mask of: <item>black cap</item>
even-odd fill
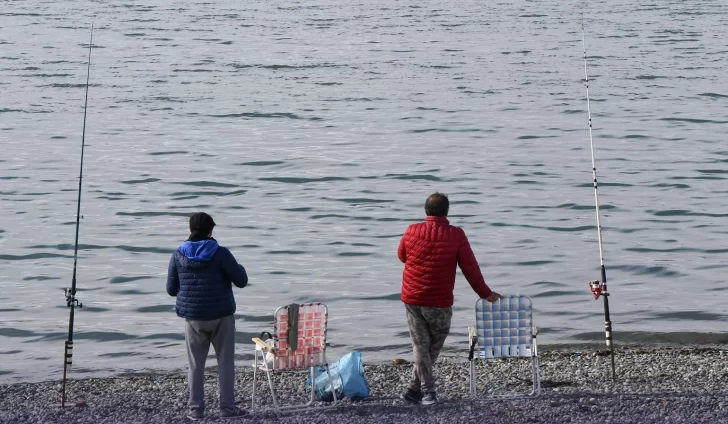
[[[211,216],[203,212],[199,212],[194,214],[190,217],[189,224],[190,230],[193,235],[200,237],[207,237],[213,229],[216,224],[215,223]]]

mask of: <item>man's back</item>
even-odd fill
[[[219,376],[219,405],[221,418],[232,418],[244,416],[247,412],[235,405],[235,312],[236,306],[231,284],[244,288],[248,282],[247,274],[243,266],[239,264],[229,250],[219,245],[212,235],[216,223],[208,213],[198,212],[189,217],[190,236],[173,253],[169,262],[166,289],[169,295],[176,297],[176,314],[185,319],[185,342],[189,364],[188,382],[189,388],[188,419],[197,420],[205,418],[205,366],[211,344],[214,348]]]
[[[479,296],[492,302],[499,298],[499,294],[491,291],[485,283],[480,269],[463,230],[449,224],[447,217],[449,209],[449,201],[446,195],[436,192],[429,196],[425,203],[426,221],[409,226],[401,239],[398,250],[398,257],[404,264],[401,298],[404,304],[414,357],[413,377],[406,392],[400,396],[404,401],[415,404],[430,405],[437,403],[436,389],[433,368],[450,330],[452,317],[453,293],[457,266],[459,266],[473,289]]]
[[[230,283],[242,288],[247,284],[247,276],[243,267],[238,264],[228,249],[218,245],[216,241],[210,239],[196,242],[187,241],[174,252],[170,261],[168,276],[167,290],[169,294],[177,296],[176,309],[178,315],[187,319],[200,320],[211,320],[234,314],[236,306]]]
[[[398,250],[398,257],[404,264],[401,300],[405,303],[422,306],[439,307],[450,307],[453,303],[453,292],[456,274],[456,267],[459,265],[471,286],[482,297],[490,296],[490,291],[486,285],[465,233],[461,228],[450,225],[447,218],[439,216],[428,216],[425,222],[409,225],[402,238]]]

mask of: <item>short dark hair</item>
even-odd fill
[[[449,207],[449,202],[448,197],[444,194],[437,192],[435,192],[428,197],[425,204],[425,210],[427,216],[438,216],[445,217],[448,215]]]

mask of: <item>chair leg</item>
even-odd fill
[[[310,370],[311,380],[311,396],[309,402],[306,404],[307,406],[312,405],[315,399],[315,391],[316,375],[314,367],[312,366]]]
[[[252,392],[251,407],[251,411],[255,411],[255,407],[256,385],[257,378],[258,358],[258,353],[257,349],[255,350],[254,351],[254,364],[253,383]]]
[[[331,406],[336,406],[337,402],[338,401],[333,379],[331,377],[330,368],[324,350],[323,357],[327,373],[333,396],[333,405]]]
[[[470,361],[470,393],[471,397],[476,397],[477,395],[477,382],[475,368],[475,362],[472,358]]]
[[[269,384],[270,389],[271,391],[271,395],[273,400],[274,408],[279,409],[279,407],[274,389],[271,375],[271,371],[268,367],[264,357],[263,358],[264,370],[266,373]]]
[[[538,357],[534,355],[533,360],[533,394],[537,396],[540,394],[540,389],[541,385],[540,378],[540,370]]]
[[[331,369],[329,368],[329,364],[330,363],[326,362],[326,357],[324,357],[324,361],[326,365],[326,373],[329,377],[329,383],[331,386],[331,394],[334,395],[334,402],[332,406],[336,406],[337,399],[336,398],[336,386],[334,386],[334,380],[331,379]]]

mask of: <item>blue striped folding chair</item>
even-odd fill
[[[477,385],[475,359],[493,360],[491,359],[512,357],[519,358],[532,358],[533,374],[533,388],[526,396],[539,396],[541,389],[540,374],[536,340],[537,330],[533,322],[533,316],[532,303],[529,297],[521,295],[509,295],[500,300],[491,303],[484,299],[479,299],[476,304],[476,327],[468,327],[470,346],[469,358],[470,364],[470,393],[473,397],[477,396]],[[520,397],[525,395],[510,394],[491,397]]]

